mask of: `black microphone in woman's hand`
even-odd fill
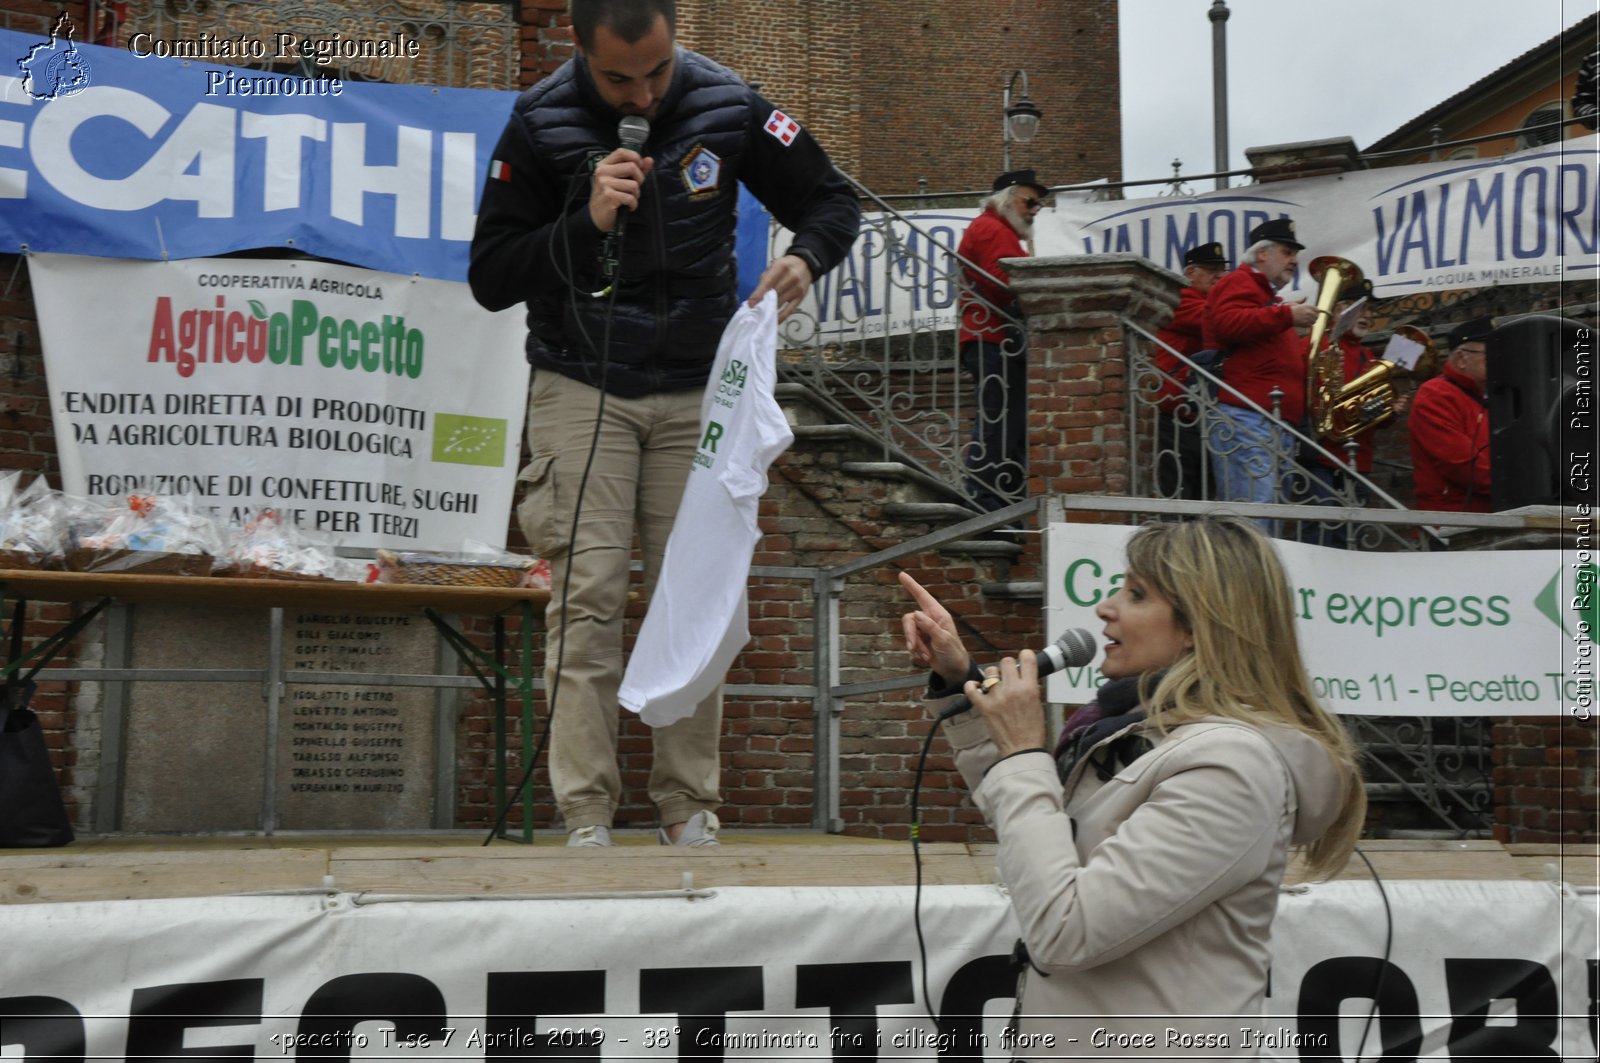
[[[1093,660],[1098,650],[1094,637],[1085,629],[1068,629],[1053,644],[1037,652],[1037,664],[1038,674],[1041,679],[1063,668],[1084,666]],[[939,714],[937,722],[943,722],[973,708],[970,701],[963,695],[956,703]],[[991,677],[983,681],[983,688],[986,692],[999,681],[996,677]]]

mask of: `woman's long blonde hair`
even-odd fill
[[[1338,872],[1350,855],[1364,825],[1366,802],[1356,749],[1341,721],[1318,703],[1298,648],[1293,597],[1284,569],[1269,540],[1251,524],[1233,517],[1207,517],[1193,521],[1148,523],[1133,534],[1127,546],[1128,570],[1172,604],[1179,624],[1193,637],[1193,650],[1169,667],[1153,690],[1142,691],[1153,722],[1164,729],[1211,715],[1262,725],[1294,727],[1317,740],[1344,771],[1347,786],[1340,814],[1324,835],[1305,848],[1310,872],[1323,877]]]

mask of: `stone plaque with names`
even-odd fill
[[[292,683],[281,708],[278,795],[280,825],[285,829],[424,829],[430,826],[434,794],[434,726],[437,692],[428,688],[367,685]],[[435,632],[421,615],[287,610],[284,623],[284,668],[293,671],[412,673],[431,671],[437,653]]]
[[[432,827],[436,785],[436,723],[439,692],[431,687],[290,683],[283,690],[278,716],[276,791],[277,830],[424,830]],[[259,828],[267,745],[267,703],[263,684],[248,682],[169,682],[140,680],[129,685],[120,829],[128,831],[172,832],[249,831]],[[432,673],[438,656],[437,635],[422,615],[289,609],[284,610],[282,668],[286,671]],[[263,611],[140,604],[134,614],[131,664],[141,668],[264,669],[269,645],[268,615]]]

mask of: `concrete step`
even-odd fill
[[[1042,601],[1044,597],[1044,583],[1040,581],[1005,581],[984,584],[981,588],[981,593],[988,598],[1008,600]]]
[[[1023,548],[1020,544],[999,540],[963,540],[951,542],[939,547],[938,552],[944,556],[1013,560],[1022,554]]]
[[[956,523],[978,515],[976,510],[956,503],[938,502],[892,502],[884,504],[882,511],[884,516],[896,520],[907,520],[934,523]]]
[[[858,426],[847,424],[823,424],[791,423],[791,428],[797,443],[811,443],[832,442],[859,443],[881,451],[883,445],[881,440]]]
[[[904,463],[896,461],[845,461],[840,463],[840,470],[846,474],[898,483],[926,494],[953,502],[964,497],[957,489],[929,474]],[[928,501],[926,498],[903,496],[889,501],[906,503]]]
[[[1410,801],[1415,799],[1411,789],[1400,783],[1369,782],[1364,785],[1369,800],[1380,801]],[[1483,793],[1492,791],[1492,784],[1485,781],[1451,781],[1447,785],[1453,790],[1464,794]]]

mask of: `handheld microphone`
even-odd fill
[[[618,127],[619,147],[636,153],[640,152],[650,132],[650,123],[646,118],[636,115],[629,115],[622,118]],[[620,233],[629,212],[627,208],[619,208],[615,230]]]
[[[602,273],[606,280],[613,281],[618,273],[623,234],[629,213],[628,207],[619,207],[613,229],[606,235],[601,252]],[[636,115],[627,115],[622,118],[618,127],[619,148],[640,152],[649,135],[650,123],[646,118]]]
[[[646,118],[636,115],[629,115],[622,118],[618,127],[619,147],[638,153],[648,137],[650,130],[650,123]]]
[[[1094,637],[1085,629],[1068,629],[1053,644],[1037,652],[1037,664],[1038,674],[1041,679],[1064,668],[1083,666],[1092,661],[1098,651]],[[939,714],[937,721],[941,723],[970,710],[972,706],[969,698],[962,696],[956,703]],[[991,677],[983,680],[982,689],[986,692],[999,682],[997,678]]]

